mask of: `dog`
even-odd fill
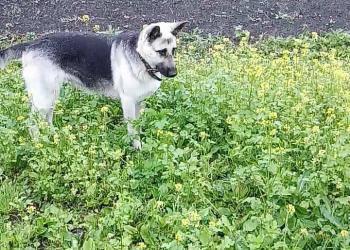
[[[48,123],[52,124],[53,113],[56,101],[63,83],[68,82],[76,87],[101,94],[107,97],[120,100],[124,118],[127,122],[128,134],[133,137],[133,146],[137,149],[141,149],[141,142],[138,134],[132,125],[132,121],[138,118],[145,99],[153,94],[160,86],[163,78],[174,77],[178,74],[174,59],[177,42],[176,37],[188,21],[183,22],[162,22],[145,25],[140,32],[132,31],[124,31],[112,37],[104,34],[73,32],[53,33],[33,41],[15,45],[0,52],[0,68],[4,68],[10,60],[22,58],[22,71],[26,89],[30,98],[31,112],[39,113]],[[31,134],[38,130],[36,126],[31,129]]]

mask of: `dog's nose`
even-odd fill
[[[169,77],[175,77],[177,75],[177,71],[176,68],[168,68],[167,72],[168,70],[167,75]]]

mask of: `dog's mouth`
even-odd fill
[[[164,76],[170,78],[172,78],[176,76],[177,74],[177,69],[174,67],[162,67],[162,65],[157,65],[156,68],[160,74],[161,73]]]

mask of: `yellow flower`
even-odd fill
[[[72,130],[72,126],[71,125],[67,125],[66,127],[65,125],[65,129],[70,130]]]
[[[113,155],[115,160],[120,160],[123,155],[123,152],[119,149],[117,149],[115,150]]]
[[[29,213],[33,213],[36,209],[37,208],[33,205],[29,205],[27,208],[27,210]]]
[[[156,203],[156,207],[159,209],[163,208],[164,206],[164,202],[162,201],[157,201]]]
[[[39,127],[42,128],[47,128],[48,126],[48,122],[44,121],[42,121],[39,123]]]
[[[199,137],[203,140],[207,138],[208,137],[210,136],[205,132],[204,133],[203,131],[199,133]]]
[[[343,183],[339,181],[337,181],[336,184],[336,188],[338,189],[342,189],[343,187]]]
[[[318,37],[318,33],[316,32],[311,32],[311,34],[312,38],[313,38],[317,39]]]
[[[181,222],[183,226],[187,227],[190,223],[189,219],[185,218],[187,219],[182,219]]]
[[[287,212],[292,215],[293,214],[295,213],[295,207],[291,204],[289,204],[285,207],[287,208]]]
[[[281,154],[285,153],[285,148],[281,147],[275,147],[277,148],[273,148],[272,151],[272,152],[277,154]]]
[[[348,79],[349,78],[349,74],[343,70],[338,68],[339,69],[335,69],[334,71],[334,75],[338,80],[342,80],[343,81]]]
[[[256,111],[256,113],[260,113],[259,114],[264,112],[265,111],[264,108],[257,108]]]
[[[269,83],[265,82],[264,82],[260,84],[260,87],[264,93],[265,92],[268,90],[269,90],[270,86]]]
[[[174,137],[175,135],[176,134],[170,131],[166,131],[165,133],[167,136]]]
[[[146,249],[146,244],[144,242],[140,242],[137,244],[137,248],[140,249]]]
[[[159,129],[157,131],[157,137],[158,137],[163,134],[164,134],[163,130]]]
[[[345,238],[349,236],[349,232],[346,230],[341,230],[340,235]]]
[[[282,51],[282,55],[285,56],[287,56],[288,57],[290,53],[290,51],[285,49],[285,50]]]
[[[224,39],[223,37],[223,42],[226,43],[230,43],[230,39],[226,37]]]
[[[269,115],[270,118],[274,120],[277,119],[278,116],[276,112],[270,112]]]
[[[234,118],[229,116],[226,118],[226,123],[230,125],[233,125],[234,123]]]
[[[71,193],[74,195],[76,195],[78,191],[78,189],[77,189],[73,187],[72,189],[71,187]]]
[[[100,25],[94,25],[92,29],[94,33],[95,32],[99,32],[100,30]]]
[[[311,129],[312,133],[316,133],[315,134],[320,132],[319,126],[315,126]]]
[[[221,51],[225,49],[225,45],[223,44],[218,44],[214,45],[213,49],[217,51]]]
[[[108,106],[103,106],[100,111],[103,113],[107,113],[109,109]]]
[[[20,136],[18,140],[21,145],[24,144],[25,140],[24,137]]]
[[[263,119],[264,120],[259,121],[259,124],[263,126],[266,126],[270,123],[268,121]]]
[[[302,110],[303,108],[302,104],[300,103],[299,102],[296,106],[292,107],[292,109],[294,112],[298,112]]]
[[[84,23],[86,23],[90,21],[90,16],[85,14],[86,15],[84,15],[78,19],[80,19],[80,21],[82,21]]]
[[[320,151],[319,149],[318,156],[321,157],[325,156],[326,152],[326,150],[321,149]]]
[[[182,241],[183,239],[182,235],[178,232],[179,233],[176,233],[175,237],[176,241]]]
[[[28,102],[28,96],[22,96],[21,101],[24,102]]]
[[[55,134],[53,139],[55,144],[59,144],[59,135],[57,134]]]
[[[70,134],[72,135],[69,135],[69,140],[74,141],[76,140],[76,136],[74,134]]]
[[[335,110],[333,109],[335,108],[329,108],[326,110],[326,114],[329,115],[333,114]]]
[[[220,221],[215,221],[213,220],[209,222],[209,227],[214,228],[218,226],[220,226]]]
[[[276,129],[272,129],[274,130],[270,131],[270,135],[273,136],[275,136],[277,134],[277,130]]]
[[[189,215],[189,220],[195,222],[197,222],[201,220],[201,218],[197,211],[192,211]]]
[[[301,93],[301,102],[303,103],[307,103],[311,100],[310,99],[307,93],[306,92],[302,92],[304,93]]]
[[[287,124],[286,123],[283,127],[284,130],[288,132],[289,130],[290,132],[290,126]]]
[[[222,55],[218,52],[216,50],[214,53],[213,51],[213,56],[216,58],[218,58]]]
[[[304,236],[307,236],[308,234],[308,230],[306,228],[302,228],[300,231],[300,234]]]
[[[21,121],[25,119],[25,117],[21,115],[17,117],[17,121]]]
[[[182,190],[182,184],[178,183],[176,184],[175,185],[175,189],[178,193],[179,192]]]

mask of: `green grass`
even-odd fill
[[[244,36],[239,46],[234,46],[224,38],[214,38],[208,40],[190,35],[178,56],[179,76],[175,79],[166,81],[155,95],[147,100],[147,109],[136,123],[142,130],[143,149],[139,152],[132,150],[123,121],[120,104],[102,97],[90,96],[68,87],[62,91],[60,101],[56,108],[53,129],[41,123],[41,141],[32,141],[28,133],[28,107],[18,63],[12,64],[0,73],[0,249],[271,249],[349,249],[350,179],[350,52],[342,49],[350,40],[349,34],[337,33],[319,37],[303,36],[297,39],[273,40],[248,46]]]

